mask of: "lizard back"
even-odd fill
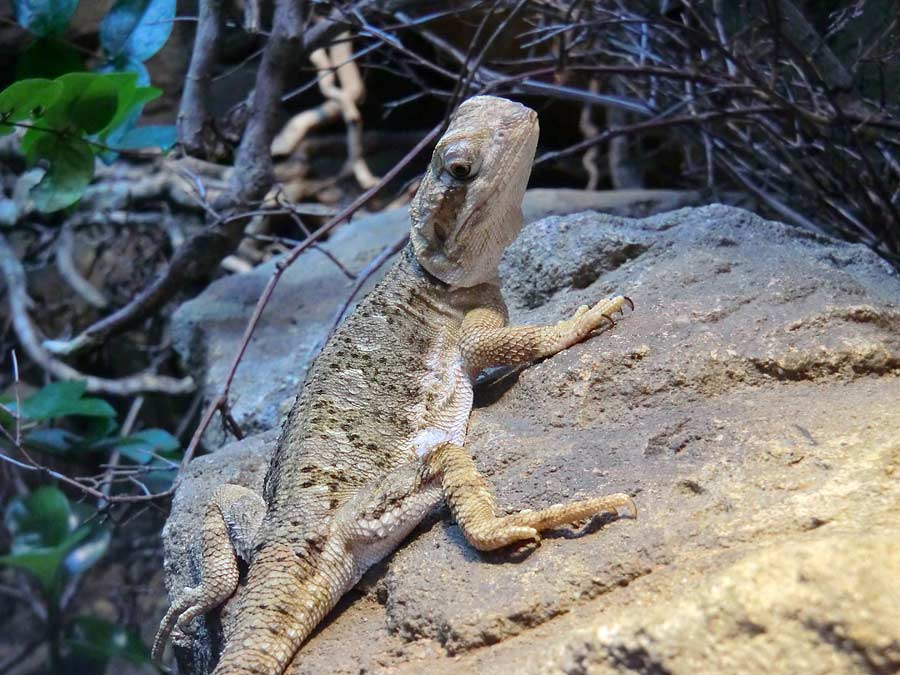
[[[471,385],[460,364],[452,363],[454,351],[450,343],[458,340],[457,330],[463,314],[450,306],[447,286],[422,269],[408,245],[386,276],[338,329],[317,358],[284,428],[265,481],[265,497],[268,507],[260,541],[292,542],[296,554],[306,555],[310,535],[323,532],[335,512],[363,486],[414,459],[417,448],[442,440],[462,440],[472,401]]]

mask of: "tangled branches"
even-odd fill
[[[360,125],[367,112],[359,103],[364,84],[376,110],[386,115],[425,104],[447,116],[461,99],[481,92],[522,98],[543,113],[544,143],[536,165],[580,186],[638,187],[649,184],[750,192],[771,215],[803,227],[863,243],[900,267],[900,17],[892,0],[852,0],[835,12],[813,12],[793,0],[640,0],[626,3],[622,0],[471,0],[455,3],[360,0],[315,3],[275,0],[270,26],[257,1],[247,0],[244,32],[257,40],[245,61],[256,69],[255,89],[235,107],[243,114],[215,117],[211,82],[230,76],[221,56],[233,7],[225,0],[201,0],[191,61],[178,115],[179,142],[185,154],[228,165],[214,191],[198,172],[181,172],[207,222],[180,241],[164,272],[133,299],[68,340],[39,342],[20,320],[19,340],[34,360],[59,375],[67,367],[60,360],[107,343],[112,336],[142,324],[187,287],[198,289],[247,238],[260,238],[257,221],[281,214],[295,220],[306,238],[295,243],[288,261],[323,237],[388,183],[374,180],[365,163]],[[294,118],[303,128],[282,128],[283,113],[297,105],[301,95],[319,88],[327,100],[317,109],[320,116],[341,117],[347,125],[347,167],[352,167],[364,195],[345,194],[347,206],[317,228],[306,227],[288,189],[274,187],[272,155],[290,152],[299,136],[310,142],[310,115]],[[93,382],[94,389],[123,393],[187,386],[179,381],[135,379],[120,383]],[[188,455],[218,410],[235,433],[241,433],[229,419],[227,387],[207,411]],[[71,286],[96,308],[105,303],[81,283],[64,256],[59,262]],[[283,268],[279,267],[249,325],[245,345]],[[20,272],[7,254],[6,276],[11,298]],[[422,123],[419,138],[440,133],[439,118]],[[374,92],[366,81],[377,73],[383,88]],[[310,74],[294,88],[297,70]],[[24,290],[17,303],[26,319]],[[366,119],[366,129],[378,129],[377,120]]]
[[[726,2],[547,2],[518,3],[507,15],[520,11],[515,27],[508,28],[517,43],[502,57],[486,58],[483,45],[462,50],[409,14],[396,11],[395,18],[405,26],[401,35],[413,34],[429,43],[432,54],[413,53],[396,37],[364,27],[362,32],[394,54],[383,66],[422,83],[420,95],[442,95],[455,102],[463,92],[452,84],[462,78],[469,93],[483,91],[606,106],[606,129],[599,130],[583,117],[584,141],[539,155],[538,164],[558,163],[600,147],[607,150],[613,185],[635,183],[622,175],[622,157],[614,141],[627,137],[631,148],[639,148],[642,140],[676,141],[681,174],[667,177],[669,184],[741,189],[752,193],[781,219],[864,244],[900,264],[900,114],[900,18],[890,3],[858,1],[828,16],[823,34],[792,0]],[[466,15],[482,29],[492,19],[478,4]],[[426,79],[446,81],[445,89],[425,85]]]
[[[896,156],[900,134],[896,88],[898,76],[898,20],[856,25],[879,12],[878,2],[859,2],[831,16],[826,34],[821,34],[791,0],[748,0],[742,3],[671,1],[633,3],[523,0],[512,5],[477,0],[436,11],[425,3],[360,1],[331,4],[327,13],[279,0],[247,109],[251,111],[236,151],[229,187],[208,209],[210,226],[183,243],[167,272],[135,300],[65,344],[52,344],[56,353],[69,354],[98,344],[155,311],[189,280],[206,276],[241,243],[249,218],[242,215],[259,204],[272,185],[271,147],[282,105],[309,85],[285,92],[288,71],[331,44],[347,45],[348,34],[357,52],[321,63],[312,84],[356,58],[367,71],[381,70],[417,87],[413,94],[381,103],[387,112],[429,97],[444,100],[448,113],[462,97],[481,92],[574,102],[582,106],[583,141],[539,155],[538,164],[559,165],[584,154],[588,172],[594,168],[596,148],[608,149],[611,183],[636,186],[651,168],[640,163],[641,147],[663,144],[682,169],[664,178],[668,184],[749,190],[780,219],[862,242],[895,262],[900,261],[900,163]],[[179,115],[180,142],[187,151],[209,157],[222,156],[224,140],[209,110],[209,86],[221,41],[225,2],[202,1],[195,46]],[[472,27],[474,37],[460,45],[440,29],[450,21]],[[605,108],[607,125],[598,128],[591,120],[590,105]],[[831,48],[849,34],[860,44],[837,52]],[[861,39],[870,24],[878,29]]]

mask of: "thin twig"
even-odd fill
[[[50,356],[43,347],[28,316],[28,305],[30,301],[27,295],[24,269],[7,242],[4,236],[0,234],[0,268],[7,286],[7,296],[14,327],[20,344],[31,359],[49,373],[60,379],[86,381],[88,391],[124,396],[142,392],[159,392],[171,394],[181,394],[191,392],[195,386],[193,380],[189,377],[178,379],[147,372],[114,380],[87,375]]]

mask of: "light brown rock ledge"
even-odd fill
[[[632,220],[589,213],[543,220],[529,225],[503,264],[515,322],[553,322],[610,293],[625,292],[638,308],[609,332],[480,389],[469,433],[471,453],[496,486],[502,504],[512,510],[608,492],[629,491],[639,506],[638,520],[597,520],[583,529],[558,531],[534,551],[479,554],[468,547],[444,511],[429,519],[393,557],[371,572],[300,652],[291,673],[785,673],[892,673],[900,669],[900,281],[873,253],[718,205]],[[274,433],[235,443],[192,463],[165,530],[169,587],[181,587],[196,581],[197,517],[208,494],[225,479],[260,486]],[[181,664],[206,673],[210,643],[203,638]]]

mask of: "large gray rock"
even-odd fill
[[[268,308],[251,341],[232,387],[232,415],[245,431],[251,433],[277,427],[292,403],[309,365],[335,321],[335,314],[348,298],[353,283],[323,250],[339,261],[353,275],[367,266],[379,253],[405,235],[410,225],[405,208],[359,218],[340,228],[317,250],[308,250],[283,275]],[[223,278],[177,310],[172,318],[172,335],[175,348],[198,381],[207,404],[220,394],[250,316],[277,263],[277,258],[247,273]],[[529,191],[522,205],[526,223],[551,215],[569,214],[590,209],[618,215],[643,216],[701,202],[700,192],[667,190],[586,191],[563,189],[538,189]],[[228,441],[220,425],[212,425],[204,437],[204,445],[211,450]],[[373,275],[358,298],[379,280],[389,265],[385,265]],[[728,196],[735,201],[741,199],[739,195]]]
[[[394,556],[370,573],[302,650],[291,672],[298,673],[823,673],[891,673],[900,669],[900,480],[900,279],[872,252],[761,219],[745,211],[717,205],[633,220],[589,213],[543,220],[526,227],[503,263],[515,323],[551,323],[568,316],[578,306],[618,291],[632,296],[638,309],[607,332],[533,366],[481,385],[470,426],[468,447],[509,510],[613,492],[630,492],[638,505],[638,520],[604,520],[550,534],[538,549],[479,554],[466,545],[457,527],[441,512],[424,524]],[[197,526],[205,496],[225,479],[258,485],[272,444],[270,437],[245,441],[190,464],[165,532],[169,587],[196,582]],[[192,672],[205,672],[209,643],[199,640]]]

